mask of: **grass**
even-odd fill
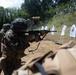
[[[60,36],[63,25],[66,25],[67,26],[66,31],[64,36],[67,42],[68,41],[70,40],[70,29],[73,24],[75,24],[76,26],[76,12],[74,12],[70,14],[66,14],[62,13],[63,14],[60,13],[56,15],[51,19],[53,20],[50,19],[46,25],[49,26],[47,27],[51,29],[53,25],[54,25],[57,31],[57,33],[55,35],[56,39],[59,39],[61,35]]]

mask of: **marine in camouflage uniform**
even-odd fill
[[[8,23],[7,24],[3,24],[3,26],[1,30],[0,31],[0,58],[2,54],[1,51],[1,43],[2,39],[5,34],[10,28],[11,25]]]
[[[10,28],[11,24],[7,23],[8,24],[3,24],[3,26],[1,30],[0,31],[0,58],[2,56],[1,47],[1,43],[3,38],[5,34]],[[0,69],[0,73],[2,70],[3,69]]]
[[[11,29],[7,32],[6,33],[3,39],[1,50],[2,52],[2,56],[0,60],[0,65],[4,73],[4,75],[11,75],[13,71],[13,70],[18,69],[21,65],[21,59],[23,55],[26,48],[30,46],[30,45],[26,39],[24,31],[26,31],[27,27],[28,29],[27,21],[25,19],[21,18],[19,18],[15,19],[11,24],[13,25],[11,25]]]

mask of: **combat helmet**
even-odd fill
[[[11,29],[12,29],[17,32],[23,31],[27,29],[28,28],[27,21],[26,19],[22,18],[17,18],[10,23],[12,24]]]

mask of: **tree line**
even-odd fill
[[[24,3],[20,6],[22,7],[18,9],[16,8],[6,8],[0,7],[0,28],[2,28],[2,25],[5,23],[9,23],[14,19],[18,17],[20,17],[28,19],[28,18],[31,19],[32,19],[32,17],[36,16],[40,16],[40,21],[46,21],[47,19],[51,19],[56,15],[60,13],[63,14],[68,14],[72,13],[76,11],[76,0],[24,0]]]
[[[8,8],[0,7],[0,28],[2,28],[2,25],[5,23],[11,23],[11,20],[12,22],[15,18],[19,17],[23,17],[24,18],[28,17],[28,15],[25,11],[20,8],[19,9],[15,8]]]

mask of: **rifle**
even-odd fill
[[[39,42],[37,41],[43,40],[43,39],[46,35],[47,34],[51,32],[58,32],[55,30],[56,31],[44,30],[28,30],[30,31],[26,31],[25,34],[26,36],[26,34],[30,35],[34,35],[34,41]]]
[[[34,35],[34,39],[31,41],[34,41],[39,42],[37,46],[38,47],[33,50],[29,50],[29,52],[33,52],[33,51],[37,50],[40,44],[39,40],[40,41],[43,40],[46,35],[47,34],[51,32],[58,32],[55,30],[56,31],[44,30],[29,30],[31,31],[26,31],[25,34],[29,33],[27,34],[30,35]]]
[[[42,34],[40,35],[45,34],[46,34],[50,32],[58,32],[55,30],[56,31],[44,30],[31,30],[24,32],[27,33],[30,35],[31,33],[31,35],[35,35]]]
[[[27,40],[29,41],[27,42],[34,42],[32,41],[38,42],[42,40],[43,40],[46,35],[47,34],[51,32],[58,32],[55,30],[56,31],[44,30],[28,30],[30,31],[26,31],[24,32]]]

